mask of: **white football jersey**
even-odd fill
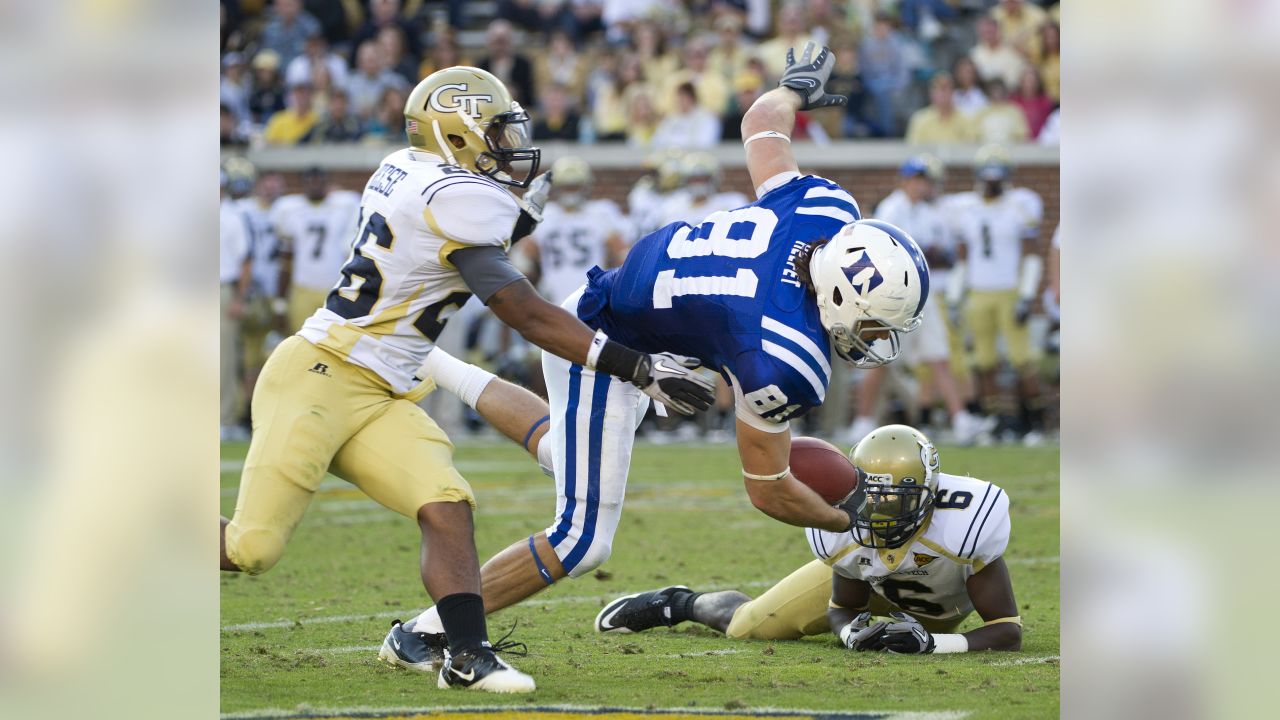
[[[250,196],[237,200],[237,206],[247,219],[251,234],[252,256],[252,272],[255,294],[272,298],[278,295],[280,274],[280,247],[274,225],[276,217],[275,210],[280,200],[267,207],[263,207],[255,197]]]
[[[524,242],[534,242],[538,247],[540,272],[539,289],[541,296],[558,305],[586,282],[586,272],[595,266],[607,267],[607,240],[615,234],[627,240],[630,233],[627,222],[614,202],[602,199],[589,201],[572,210],[554,202],[545,206],[543,220],[538,226],[534,235]]]
[[[360,223],[337,287],[330,292],[327,303],[306,321],[299,334],[306,339],[380,375],[396,393],[407,393],[420,383],[414,375],[451,317],[472,295],[447,255],[463,247],[490,245],[506,249],[521,209],[515,197],[497,182],[449,164],[426,152],[406,148],[387,156],[365,186],[358,212]]]
[[[814,529],[805,530],[814,555],[833,567],[834,572],[846,578],[868,582],[874,592],[910,614],[941,621],[953,621],[974,610],[965,584],[971,576],[1003,555],[1008,544],[1010,531],[1009,503],[1007,494],[999,487],[986,481],[942,473],[940,477],[938,498],[926,528],[909,545],[892,549],[872,549],[857,545],[850,532],[835,533]]]
[[[978,290],[1009,290],[1018,287],[1023,238],[1037,236],[1043,212],[1043,203],[1035,192],[1025,188],[1011,188],[989,202],[975,192],[960,193],[948,204],[954,213],[951,219],[955,232],[967,248],[968,287]]]
[[[925,201],[913,203],[902,189],[896,189],[876,207],[874,217],[899,227],[906,231],[922,249],[940,248],[945,251],[954,250],[954,241],[949,231],[943,214],[933,203]],[[930,266],[930,282],[932,288],[945,288],[949,270]]]
[[[684,222],[694,225],[702,223],[707,217],[716,212],[733,210],[750,204],[750,200],[740,193],[732,192],[717,193],[698,203],[688,192],[677,192],[666,197],[661,204],[658,213],[658,223],[654,229],[676,222]]]
[[[236,282],[240,276],[241,268],[244,259],[250,252],[250,236],[246,218],[238,210],[234,200],[224,199],[220,205],[220,283]]]
[[[273,208],[276,234],[292,248],[292,265],[291,282],[297,286],[315,290],[328,289],[334,286],[349,251],[356,228],[360,197],[351,191],[333,191],[317,204],[300,195],[282,197]]]

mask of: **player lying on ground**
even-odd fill
[[[928,266],[914,241],[897,227],[862,219],[850,193],[825,178],[800,175],[788,138],[798,110],[843,104],[844,98],[826,95],[823,86],[833,64],[826,49],[814,58],[811,44],[798,64],[790,52],[782,86],[760,97],[743,119],[747,166],[759,199],[746,207],[714,213],[698,226],[675,222],[637,241],[621,268],[590,272],[587,285],[563,304],[595,330],[599,345],[618,338],[634,348],[672,347],[701,358],[735,388],[736,431],[746,491],[756,508],[785,523],[842,533],[851,526],[856,508],[831,506],[789,473],[790,435],[787,420],[822,404],[831,373],[830,348],[833,343],[840,357],[863,367],[885,364],[897,356],[897,335],[917,328],[928,293]],[[634,437],[650,401],[633,387],[579,363],[543,353],[543,366],[550,403],[549,431],[558,499],[556,517],[545,531],[517,541],[486,563],[481,572],[486,612],[494,612],[527,598],[558,580],[590,572],[608,558],[620,517]],[[443,630],[436,608],[428,608],[407,628],[394,625],[387,639],[402,650],[405,665],[425,670],[430,647],[423,637]]]
[[[905,425],[888,425],[872,431],[850,453],[865,495],[851,531],[836,533],[813,529],[805,531],[816,559],[792,573],[754,600],[737,590],[697,593],[681,585],[620,598],[607,605],[595,619],[599,632],[635,632],[691,620],[738,638],[785,640],[832,631],[848,649],[916,653],[948,653],[981,650],[1020,650],[1021,624],[1004,556],[1010,529],[1007,494],[993,483],[939,472],[938,452],[922,433]],[[986,624],[961,635],[954,632],[974,609]],[[872,622],[872,617],[886,615],[892,620]]]
[[[450,651],[437,679],[440,687],[459,686],[497,692],[533,691],[534,680],[501,661],[488,641],[473,528],[474,494],[452,464],[452,445],[438,426],[415,403],[432,389],[429,371],[422,369],[449,317],[475,293],[502,320],[549,354],[606,373],[677,410],[688,414],[711,405],[714,385],[690,371],[698,361],[674,355],[643,353],[600,337],[570,313],[542,299],[510,262],[506,250],[536,225],[549,181],[532,187],[540,153],[528,144],[528,117],[497,78],[476,68],[454,67],[430,75],[411,92],[404,109],[410,147],[387,156],[363,189],[356,240],[336,286],[295,336],[284,341],[270,356],[252,400],[253,431],[233,519],[222,519],[220,569],[262,574],[278,561],[327,470],[349,481],[382,505],[417,521],[422,534],[421,581],[436,605]],[[504,185],[530,188],[519,201]]]

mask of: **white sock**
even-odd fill
[[[432,349],[422,367],[438,386],[456,395],[466,404],[474,409],[481,394],[495,375],[483,369],[457,359],[437,346]]]
[[[434,633],[444,633],[443,625],[438,612],[434,605],[423,612],[411,622],[409,629],[413,632]]]

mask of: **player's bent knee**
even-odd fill
[[[599,540],[594,541],[585,553],[578,559],[576,563],[568,573],[570,577],[576,577],[596,569],[605,563],[611,555],[612,550],[611,541]],[[566,559],[562,559],[562,563],[572,557],[572,553]]]
[[[227,557],[244,572],[253,575],[259,575],[271,569],[282,557],[286,543],[286,538],[278,532],[264,529],[254,529],[227,536]]]

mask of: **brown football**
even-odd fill
[[[848,497],[857,488],[856,472],[851,462],[839,448],[821,439],[810,437],[795,437],[792,441],[790,453],[790,470],[795,477],[813,490],[827,502],[834,505]]]

